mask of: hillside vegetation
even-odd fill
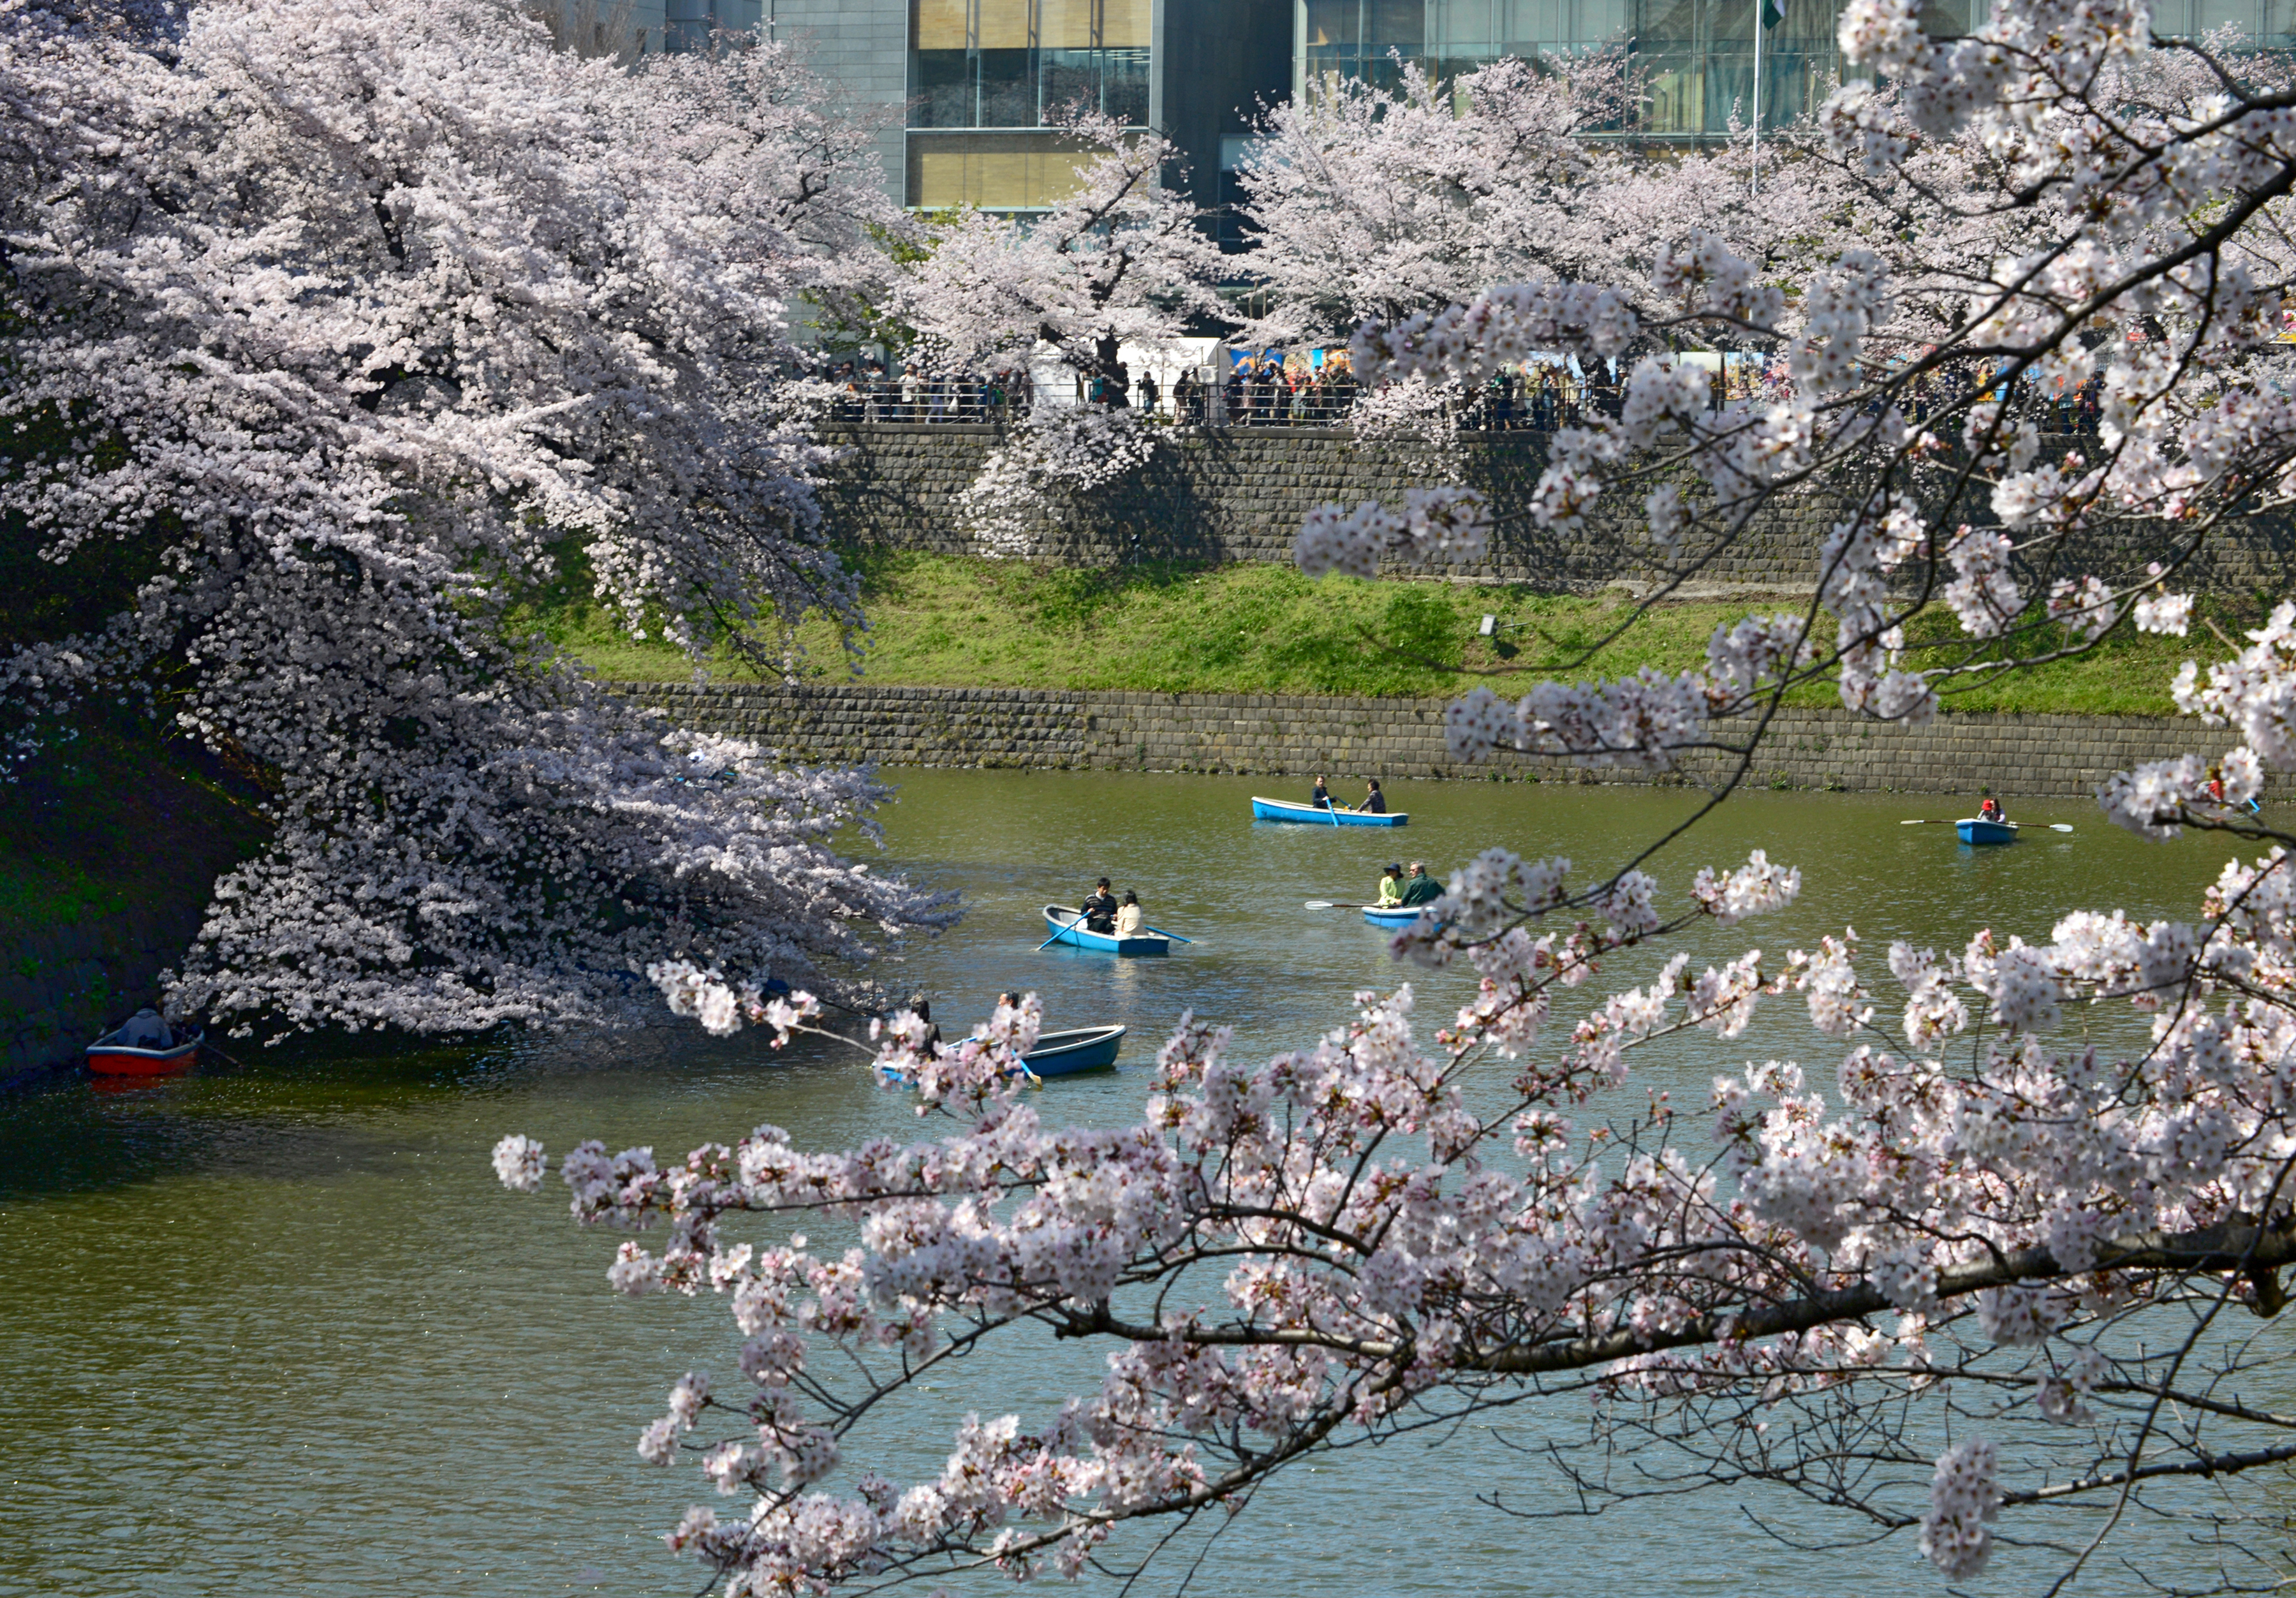
[[[868,618],[863,677],[880,684],[1435,697],[1484,683],[1516,694],[1541,676],[1620,676],[1646,666],[1674,672],[1701,661],[1712,628],[1767,605],[1687,603],[1661,605],[1636,622],[1623,594],[1587,597],[1534,593],[1527,588],[1413,581],[1308,580],[1290,567],[1253,564],[1210,568],[1149,565],[1085,572],[919,553],[860,556]],[[2220,659],[2228,650],[2204,630],[2185,639],[2136,636],[2125,628],[2083,658],[2028,671],[1948,696],[1953,710],[2162,715],[2173,713],[2166,686],[2185,658]],[[610,680],[682,680],[692,669],[676,650],[619,636],[606,617],[578,598],[562,597],[529,621]],[[809,679],[844,680],[848,667],[826,623],[810,620],[797,634]],[[1966,645],[1941,612],[1913,629],[1924,663],[1961,658]],[[2241,605],[2218,604],[2211,618],[2229,634],[2254,620]],[[712,673],[736,681],[750,674],[723,660]],[[1498,618],[1491,638],[1478,633],[1484,614]],[[1803,697],[1823,704],[1831,694],[1816,688]]]
[[[20,772],[0,803],[0,942],[43,928],[128,911],[205,905],[216,877],[259,849],[269,829],[246,792],[238,792],[194,746],[142,728],[95,722],[75,729],[76,736],[53,741]]]

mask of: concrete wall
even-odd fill
[[[204,902],[152,912],[105,916],[10,937],[7,946],[8,965],[0,970],[0,1090],[36,1079],[48,1070],[77,1064],[86,1043],[141,1006],[156,1003],[156,980],[161,971],[180,961],[201,924]]]
[[[1395,498],[1403,487],[1427,480],[1398,448],[1360,445],[1345,430],[1272,428],[1181,432],[1144,469],[1037,530],[1035,558],[1048,564],[1102,567],[1144,560],[1290,562],[1300,519],[1316,505]],[[823,500],[832,534],[842,544],[974,554],[958,525],[953,498],[974,476],[996,437],[988,425],[863,424],[824,435],[846,452],[824,485]],[[1443,573],[1530,584],[1545,591],[1587,591],[1619,583],[1634,589],[1662,579],[1627,500],[1596,512],[1585,531],[1566,537],[1538,531],[1523,512],[1546,460],[1546,436],[1529,432],[1467,436],[1464,479],[1490,496],[1501,523],[1480,567],[1441,567]],[[1833,510],[1821,497],[1779,502],[1728,548],[1694,572],[1680,593],[1684,598],[1808,589]],[[2257,519],[2215,538],[2178,583],[2222,593],[2283,592],[2296,585],[2296,540],[2287,521]],[[2131,555],[2101,545],[2069,553],[2066,570],[2109,572],[2126,568]]]
[[[1673,775],[1576,767],[1557,759],[1513,756],[1466,767],[1451,762],[1446,749],[1442,700],[843,686],[798,689],[632,684],[629,691],[691,726],[756,738],[793,762],[873,761],[890,765],[1081,768],[1397,778],[1487,778],[1496,773],[1582,783],[1712,782],[1723,770],[1720,756],[1693,756]],[[1984,787],[2028,797],[2087,797],[2110,773],[2169,754],[2221,749],[2228,740],[2190,721],[2131,717],[1950,715],[1920,729],[1866,722],[1836,709],[1788,709],[1775,720],[1749,780],[1756,787],[1967,793]],[[2289,778],[2275,775],[2272,793],[2288,797]]]

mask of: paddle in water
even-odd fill
[[[1064,927],[1060,928],[1053,935],[1037,946],[1037,951],[1041,951],[1067,934],[1074,931],[1084,925],[1086,916],[1080,911],[1076,921]]]
[[[1956,825],[1955,820],[1948,819],[1928,818],[1914,818],[1901,820],[1899,824],[1905,826],[1929,824]],[[2046,825],[2047,829],[2066,834],[2073,833],[2076,829],[2071,824],[2052,823]],[[2004,822],[1998,824],[2017,827],[2019,823]]]

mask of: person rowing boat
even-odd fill
[[[1409,879],[1404,884],[1398,902],[1400,906],[1407,907],[1429,903],[1440,897],[1443,891],[1439,883],[1427,876],[1423,862],[1414,861],[1411,863]]]
[[[2220,771],[2213,771],[2207,784],[2207,791],[2210,798],[2218,805],[2228,805],[2224,782]],[[2260,814],[2260,804],[2256,797],[2252,796],[2246,800],[2242,807],[2252,814]]]
[[[1332,803],[1324,776],[1318,775],[1315,779],[1309,803],[1312,807],[1323,810],[1332,809]]]
[[[1110,880],[1103,876],[1098,879],[1094,893],[1084,900],[1079,908],[1084,918],[1086,930],[1103,935],[1111,933],[1119,906],[1110,887]]]

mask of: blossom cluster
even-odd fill
[[[1093,405],[1066,409],[1040,405],[990,450],[976,476],[957,496],[957,509],[966,532],[982,552],[999,559],[1027,555],[1033,548],[1038,527],[1052,507],[1110,485],[1151,460],[1157,440],[1135,410]]]
[[[1183,157],[1167,138],[1101,113],[1070,108],[1058,123],[1081,152],[1073,189],[1041,213],[1025,217],[968,209],[895,270],[886,308],[918,335],[913,360],[953,370],[1000,361],[1049,365],[1079,386],[1120,384],[1126,350],[1154,355],[1177,350],[1193,319],[1215,316],[1223,309],[1212,288],[1226,272],[1223,258],[1183,195],[1165,186],[1160,175]],[[988,555],[1028,554],[1040,524],[1067,503],[1111,483],[1150,460],[1159,441],[1120,392],[1068,407],[1065,395],[1037,391],[1015,435],[999,442],[957,502],[960,527]]]
[[[1297,542],[1297,560],[1302,572],[1313,578],[1332,571],[1365,578],[1376,576],[1382,560],[1407,565],[1472,561],[1482,556],[1488,540],[1488,506],[1483,495],[1467,488],[1406,489],[1400,510],[1369,500],[1345,513],[1336,507],[1319,507],[1304,521]]]
[[[859,771],[790,771],[752,742],[680,736],[513,622],[511,607],[542,586],[586,572],[600,606],[637,636],[734,650],[769,672],[793,669],[785,624],[816,609],[853,635],[858,588],[828,546],[809,483],[822,452],[788,424],[781,397],[793,297],[846,293],[865,272],[868,228],[890,222],[872,140],[783,45],[622,64],[552,52],[545,32],[508,10],[449,14],[400,0],[334,8],[292,0],[214,0],[154,34],[140,8],[56,8],[0,4],[0,116],[13,158],[0,178],[0,225],[9,236],[0,406],[12,423],[0,511],[62,567],[113,541],[152,550],[156,568],[120,615],[90,635],[0,649],[0,737],[20,754],[49,736],[75,700],[140,689],[177,731],[266,775],[269,846],[222,880],[168,1002],[223,1019],[433,1030],[660,1016],[644,969],[682,960],[758,984],[826,984],[904,929],[947,923],[946,902],[840,859],[832,843],[883,796]]]
[[[1715,746],[1714,718],[1738,713],[1816,663],[1817,653],[1803,617],[1756,615],[1718,626],[1709,641],[1706,669],[1668,676],[1651,668],[1618,681],[1543,682],[1513,704],[1483,687],[1446,707],[1447,745],[1452,760],[1469,762],[1501,751],[1567,758],[1587,764],[1670,770],[1684,754]],[[1308,534],[1302,531],[1301,559],[1308,559]],[[1367,521],[1377,508],[1365,506],[1357,515]],[[1342,530],[1326,529],[1330,541],[1338,542]]]
[[[581,1221],[668,1231],[657,1248],[625,1241],[609,1274],[621,1291],[720,1294],[743,1335],[737,1392],[688,1372],[637,1444],[649,1461],[692,1460],[718,1491],[750,1498],[738,1519],[696,1508],[668,1538],[726,1573],[734,1591],[829,1588],[887,1569],[994,1561],[1018,1574],[1076,1570],[1133,1518],[1187,1513],[1237,1493],[1316,1439],[1382,1433],[1406,1403],[1541,1370],[1584,1369],[1650,1401],[1742,1390],[1822,1402],[1863,1380],[1953,1382],[1936,1345],[1948,1332],[2002,1361],[2044,1360],[2030,1380],[2037,1420],[2073,1433],[2098,1387],[2128,1371],[2086,1328],[2144,1295],[2146,1271],[2112,1263],[2127,1239],[2192,1232],[2269,1202],[2296,1139],[2296,1015],[2276,1002],[2200,1003],[2216,984],[2296,968],[2296,897],[2278,853],[2219,885],[2209,928],[2076,913],[2038,946],[1980,934],[1958,957],[1895,944],[1888,966],[1906,992],[1906,1058],[1879,1044],[1853,932],[1769,964],[1754,950],[1693,975],[1678,951],[1649,984],[1604,1000],[1551,1050],[1542,1023],[1606,951],[1667,930],[1638,872],[1574,895],[1567,863],[1488,852],[1458,872],[1417,935],[1445,927],[1481,981],[1429,1054],[1414,1037],[1413,990],[1361,997],[1353,1023],[1256,1067],[1232,1060],[1227,1031],[1185,1017],[1159,1056],[1143,1122],[1112,1133],[1048,1128],[1015,1090],[1011,1063],[1034,1039],[1034,997],[948,1046],[906,1015],[886,1028],[879,1064],[958,1116],[943,1140],[806,1155],[773,1126],[662,1166],[648,1149],[580,1145],[560,1163]],[[967,1419],[941,1471],[903,1487],[870,1476],[832,1488],[876,1398],[1003,1328],[1037,1321],[1113,1344],[1102,1385],[1042,1418]],[[1828,1091],[1775,1059],[1714,1083],[1718,1166],[1687,1159],[1659,1110],[1622,1147],[1570,1118],[1630,1089],[1634,1051],[1676,1032],[1741,1037],[1764,996],[1800,993],[1817,1034],[1850,1043]],[[1950,1578],[1982,1569],[2006,1498],[1997,1445],[1984,1436],[1955,1442],[1938,1461],[1920,1530],[1922,1550]],[[2120,1000],[2151,1020],[2153,1048],[2123,1062],[2044,1042],[2065,1003]],[[1761,858],[1699,877],[1693,900],[1718,925],[1791,903],[1800,875]],[[739,1215],[845,1216],[859,1240],[838,1252],[733,1239]],[[1512,1104],[1470,1109],[1461,1074],[1484,1053],[1515,1063]],[[1961,1071],[1921,1050],[1973,1025],[1959,990],[1975,993],[1997,1031]],[[530,1190],[546,1165],[539,1144],[514,1135],[495,1151],[503,1182]],[[1580,902],[1603,905],[1612,926],[1537,927]],[[1904,1317],[1895,1338],[1858,1323],[1866,1294]],[[822,1371],[882,1369],[842,1399]],[[1204,1297],[1183,1289],[1184,1273],[1218,1264]],[[1740,1331],[1805,1303],[1811,1320]]]

